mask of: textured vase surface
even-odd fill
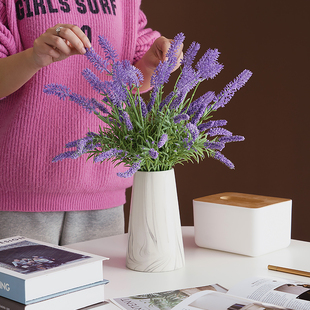
[[[181,228],[179,209],[175,178],[174,169],[168,171],[152,172],[137,172],[134,177],[134,181],[132,189],[131,205],[128,232],[128,246],[127,251],[126,264],[129,269],[146,272],[157,272],[170,271],[184,267],[184,251]]]

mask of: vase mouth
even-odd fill
[[[154,171],[143,171],[139,170],[135,173],[155,173],[153,174],[159,173],[163,173],[167,172],[174,171],[174,168],[172,168],[168,170]]]

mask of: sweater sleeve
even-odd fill
[[[147,19],[144,13],[140,9],[139,13],[138,28],[138,35],[135,53],[134,59],[134,63],[141,59],[142,57],[147,51],[158,37],[160,37],[160,33],[149,28],[145,28],[147,23]]]
[[[10,1],[0,0],[0,59],[11,55],[21,51],[22,50],[20,38],[18,31],[16,20],[15,1]]]

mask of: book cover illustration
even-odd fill
[[[50,269],[80,261],[90,258],[90,256],[85,255],[68,251],[63,249],[42,244],[27,239],[23,237],[18,237],[10,242],[0,241],[0,267],[23,274],[30,274],[39,272],[45,270]]]

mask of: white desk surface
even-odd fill
[[[251,257],[230,253],[208,249],[198,247],[195,243],[194,238],[194,227],[182,227],[185,256],[185,267],[174,271],[159,273],[146,273],[134,271],[127,269],[125,265],[126,260],[127,234],[104,238],[68,245],[67,247],[107,257],[110,259],[104,262],[104,277],[110,281],[105,288],[105,298],[110,298],[121,297],[153,292],[157,292],[188,287],[202,286],[217,283],[229,289],[235,284],[244,279],[253,276],[259,276],[280,277],[305,281],[309,283],[309,278],[273,271],[267,269],[268,264],[273,265],[306,271],[310,271],[310,243],[302,241],[292,240],[289,247],[256,257]],[[112,305],[106,305],[103,309],[118,309]]]

